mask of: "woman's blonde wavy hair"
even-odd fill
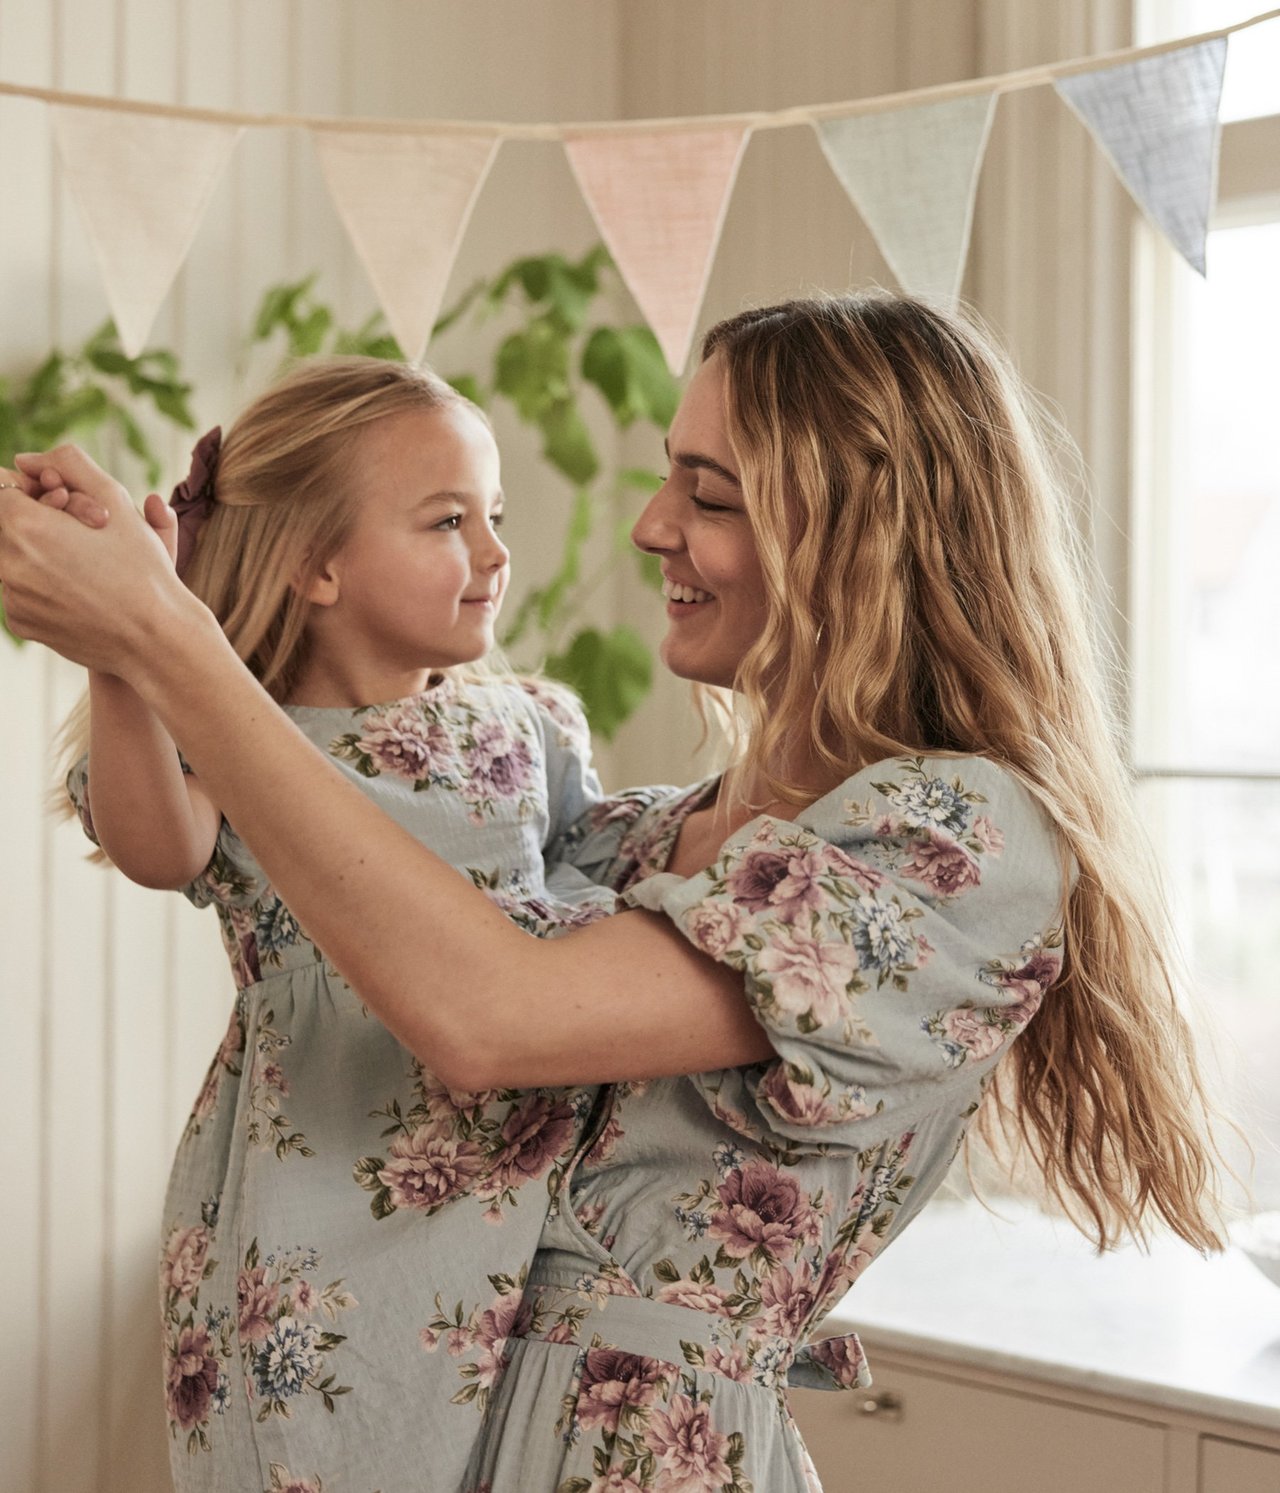
[[[1144,1240],[1155,1217],[1200,1250],[1222,1248],[1219,1154],[1210,1134],[1212,1114],[1171,962],[1172,940],[1155,870],[1137,822],[1108,699],[1106,653],[1092,623],[1093,582],[1052,457],[1061,438],[976,322],[907,297],[876,292],[805,300],[745,312],[712,328],[702,348],[726,368],[726,421],[766,582],[767,622],[735,681],[745,708],[743,767],[788,802],[806,802],[814,792],[771,769],[812,755],[837,780],[887,756],[976,753],[1007,766],[1047,808],[1079,870],[1064,911],[1065,959],[1062,976],[989,1085],[974,1130],[1012,1170],[1034,1164],[1049,1195],[1103,1250],[1126,1232]]]
[[[308,585],[347,539],[355,519],[361,431],[372,423],[401,414],[464,404],[488,425],[487,415],[432,371],[393,361],[354,355],[301,359],[241,413],[222,440],[214,481],[215,503],[199,534],[183,575],[186,586],[210,608],[240,658],[277,703],[287,700],[307,660]],[[88,696],[77,703],[58,735],[57,756],[67,770],[88,748]],[[72,813],[60,778],[49,797],[58,813]],[[481,661],[456,671],[469,677],[493,672]]]

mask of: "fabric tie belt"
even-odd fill
[[[512,1335],[591,1351],[595,1337],[597,1351],[616,1351],[715,1374],[733,1381],[775,1390],[784,1386],[826,1389],[868,1387],[871,1381],[861,1345],[855,1333],[820,1339],[801,1347],[786,1337],[749,1334],[735,1339],[733,1321],[722,1314],[634,1295],[607,1293],[599,1276],[585,1275],[572,1282],[539,1273],[532,1276],[525,1288],[524,1301],[530,1309]]]

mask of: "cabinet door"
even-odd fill
[[[949,1377],[892,1368],[880,1362],[872,1391],[793,1391],[791,1404],[827,1493],[1029,1493],[1163,1493],[1164,1431],[1157,1424],[1065,1405],[1034,1395],[977,1387]],[[1211,1493],[1243,1493],[1243,1489],[1225,1484]]]
[[[1210,1437],[1202,1437],[1200,1445],[1200,1493],[1280,1493],[1280,1452]]]

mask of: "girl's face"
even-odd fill
[[[487,425],[466,405],[452,404],[432,410],[406,412],[374,422],[360,434],[357,460],[358,516],[346,542],[330,561],[310,594],[322,610],[312,615],[322,632],[321,651],[338,650],[370,683],[385,678],[389,689],[399,678],[478,659],[494,646],[494,625],[509,580],[509,553],[497,535],[503,508],[498,450]]]
[[[677,676],[712,685],[731,687],[743,656],[760,635],[766,618],[763,578],[724,421],[725,375],[721,359],[715,354],[697,368],[672,423],[668,440],[669,476],[633,526],[632,540],[640,549],[660,557],[669,629],[659,649],[664,663]]]

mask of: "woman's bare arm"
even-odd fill
[[[742,996],[740,978],[697,952],[660,916],[633,911],[552,940],[537,940],[517,929],[472,885],[388,818],[307,741],[244,669],[207,609],[184,589],[125,495],[75,448],[61,448],[47,458],[70,481],[105,504],[112,521],[96,532],[67,516],[0,491],[0,577],[14,626],[73,658],[126,679],[161,721],[302,925],[386,1025],[446,1082],[458,1088],[590,1082],[702,1071],[769,1058],[773,1050]]]

